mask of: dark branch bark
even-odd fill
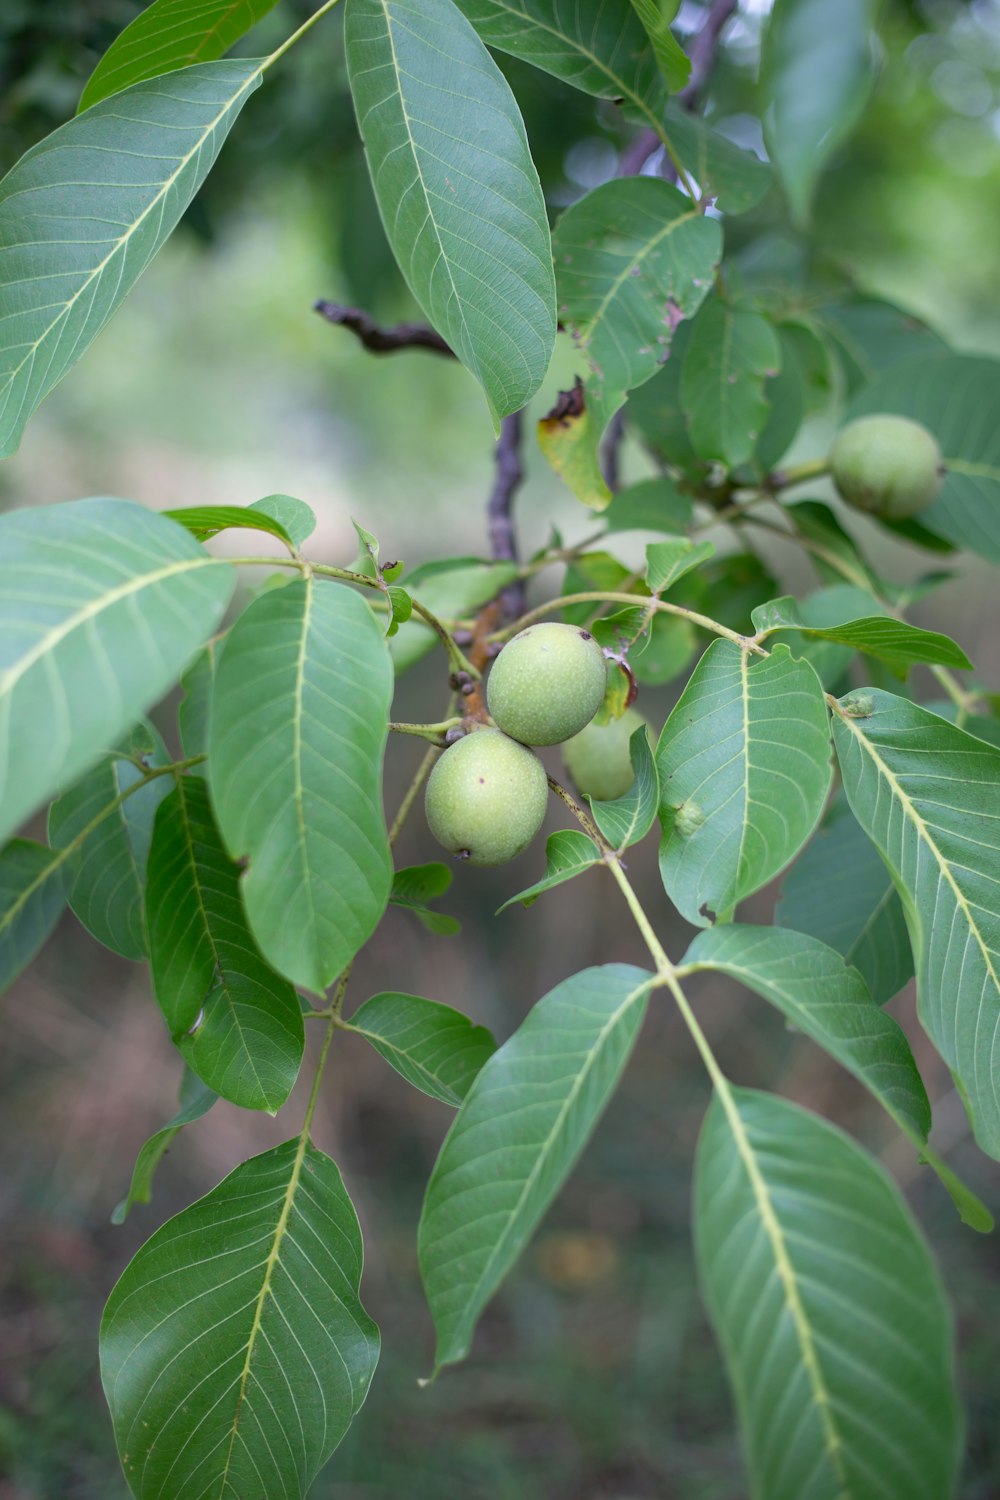
[[[429,325],[403,323],[385,329],[378,326],[367,312],[320,299],[314,305],[314,310],[331,323],[347,328],[369,352],[380,354],[390,353],[409,348],[420,348],[454,359],[454,352],[444,339]]]
[[[707,82],[713,67],[721,33],[737,8],[739,0],[712,0],[703,24],[693,39],[689,51],[692,67],[689,82],[679,96],[680,101],[690,112],[697,106],[701,92]]]
[[[488,502],[487,517],[491,556],[498,561],[518,561],[512,510],[514,496],[524,477],[521,455],[521,412],[516,412],[503,419],[495,451],[495,478]],[[506,619],[517,619],[525,610],[525,588],[523,580],[518,580],[502,592],[501,601]]]
[[[619,463],[620,447],[624,431],[624,420],[623,413],[620,409],[612,416],[601,441],[599,456],[600,469],[608,488],[613,492],[618,491],[620,479]]]

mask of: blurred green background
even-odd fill
[[[374,359],[310,311],[316,297],[359,303],[386,320],[413,314],[387,256],[355,138],[335,13],[251,101],[200,198],[117,319],[35,418],[20,452],[0,469],[0,503],[7,508],[110,493],[158,507],[247,502],[276,490],[300,496],[319,514],[314,555],[343,565],[355,556],[354,515],[410,566],[441,553],[484,555],[483,505],[491,480],[491,433],[480,393],[459,367],[420,352]],[[366,1305],[383,1327],[383,1362],[360,1420],[313,1492],[318,1500],[505,1500],[526,1495],[565,1500],[738,1500],[746,1494],[722,1367],[697,1298],[688,1234],[689,1163],[708,1092],[691,1044],[665,1003],[655,1009],[618,1097],[553,1213],[484,1319],[469,1365],[420,1390],[433,1348],[415,1262],[415,1230],[424,1186],[448,1116],[345,1036],[327,1074],[314,1135],[341,1165],[367,1235]],[[179,1138],[160,1169],[155,1200],[118,1229],[109,1224],[141,1141],[172,1114],[180,1071],[142,971],[95,947],[71,917],[5,1003],[0,1152],[0,1500],[125,1500],[95,1367],[99,1310],[119,1270],[153,1229],[246,1157],[293,1134],[302,1118],[300,1092],[273,1122],[221,1104]],[[735,248],[751,246],[794,285],[803,263],[911,308],[962,349],[1000,354],[1000,4],[995,0],[887,0],[881,11],[880,82],[860,129],[823,178],[809,247],[791,238],[777,193],[731,229]],[[895,1171],[937,1250],[956,1312],[969,1437],[962,1500],[994,1500],[1000,1492],[999,1242],[972,1235],[857,1086],[752,997],[716,980],[696,992],[700,1014],[725,1066],[742,1082],[776,1089],[850,1128]],[[395,986],[455,1004],[506,1037],[537,998],[572,969],[612,959],[644,961],[640,945],[597,872],[494,920],[496,906],[541,873],[540,844],[508,868],[461,871],[445,906],[463,919],[462,936],[437,940],[395,908],[355,969],[354,998]],[[89,68],[138,7],[129,0],[6,0],[0,11],[0,150],[5,164],[71,114]],[[615,111],[507,62],[553,211],[611,173],[627,132]],[[914,619],[956,636],[994,688],[1000,687],[995,584],[984,565],[948,559],[957,576],[914,610]],[[707,109],[741,143],[760,145],[755,61],[767,4],[752,0],[727,30]],[[1000,1172],[977,1154],[946,1071],[923,1040],[908,990],[891,1007],[909,1029],[935,1107],[938,1148],[997,1209]],[[549,474],[530,441],[517,518],[526,555],[558,527],[568,541],[586,535],[594,523]],[[399,682],[397,718],[439,718],[448,691],[436,656]],[[630,869],[672,952],[685,944],[683,925],[666,910],[652,846],[635,851]],[[938,563],[851,518],[886,575],[910,580]],[[418,741],[390,745],[386,799],[393,810],[421,754]],[[312,8],[285,0],[243,50],[265,51]],[[815,586],[807,568],[781,545],[760,554],[785,587]],[[400,842],[403,863],[436,856],[417,814]],[[801,433],[794,457],[823,453],[836,412]],[[641,708],[659,725],[677,688],[644,692]],[[568,365],[561,354],[531,411],[546,411]],[[768,920],[775,891],[747,903],[748,920]],[[649,472],[648,460],[629,446],[626,476]],[[544,573],[531,587],[539,603],[559,579]],[[701,8],[685,2],[678,24],[696,29]],[[629,535],[616,551],[638,558],[644,538]],[[156,715],[170,737],[176,702]]]

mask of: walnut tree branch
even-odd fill
[[[689,81],[678,97],[687,110],[693,111],[712,71],[721,34],[738,7],[738,0],[712,0],[702,25],[693,38],[689,50],[692,67]]]
[[[455,357],[452,347],[432,328],[426,324],[401,323],[389,328],[382,328],[363,310],[320,299],[314,303],[314,310],[331,323],[348,329],[369,352],[380,354],[391,353],[410,348],[420,348],[451,358]]]
[[[512,511],[514,497],[524,478],[521,456],[521,412],[516,412],[503,419],[495,451],[495,477],[487,508],[487,521],[491,555],[495,560],[517,562],[518,558]],[[519,579],[503,591],[501,599],[505,619],[517,619],[525,610],[525,583]]]

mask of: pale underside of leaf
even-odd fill
[[[1000,1074],[996,1065],[1000,1028],[1000,751],[903,699],[873,689],[863,698],[864,717],[854,717],[850,699],[834,718],[834,737],[846,792],[856,817],[883,854],[902,899],[916,962],[920,1014],[927,1031],[961,1083],[982,1148],[1000,1158]]]
[[[27,153],[0,183],[0,456],[12,453],[32,412],[101,331],[164,242],[209,171],[240,109],[262,78],[260,60],[203,64],[142,82],[71,120]]]

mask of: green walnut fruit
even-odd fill
[[[578,791],[600,801],[613,800],[628,791],[633,783],[634,775],[629,752],[629,742],[633,733],[641,727],[650,728],[638,710],[629,707],[621,717],[606,724],[591,723],[562,745],[562,754],[565,765]]]
[[[607,681],[607,666],[601,647],[586,629],[566,624],[550,622],[530,626],[511,639],[493,663],[487,686],[487,700],[490,713],[502,732],[527,745],[552,745],[569,739],[592,719],[604,700]]]
[[[497,865],[513,859],[533,840],[541,825],[546,811],[548,788],[545,770],[533,752],[495,728],[475,730],[448,748],[433,767],[425,793],[425,810],[430,831],[443,848],[477,866]]]
[[[829,456],[832,477],[841,496],[852,507],[889,520],[905,519],[922,511],[937,497],[945,472],[941,452],[933,435],[920,424],[901,416],[882,414],[860,418],[848,424],[837,436]]]

